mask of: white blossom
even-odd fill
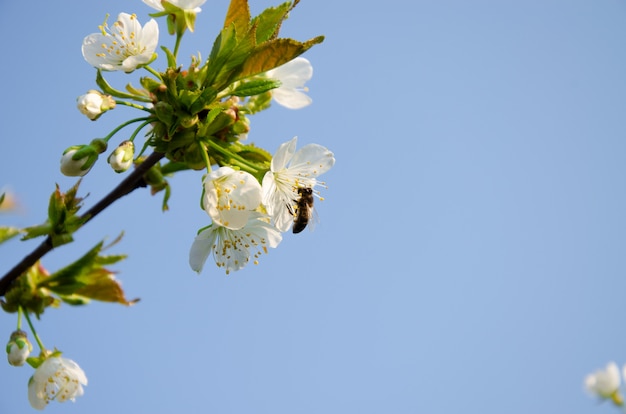
[[[267,247],[275,248],[282,239],[280,232],[268,222],[268,217],[258,212],[251,212],[247,223],[243,228],[236,230],[229,229],[214,223],[198,233],[192,245],[189,256],[189,263],[193,270],[200,273],[209,255],[212,254],[218,267],[223,267],[228,275],[232,271],[236,271],[244,267],[250,261],[251,255],[255,264],[262,253],[267,253]]]
[[[36,370],[33,376],[30,378],[28,386],[28,396],[30,404],[33,408],[41,410],[45,408],[49,401],[54,400],[60,402],[64,402],[68,400],[74,401],[76,397],[82,396],[84,392],[82,386],[87,384],[87,379],[82,369],[73,360],[58,356],[47,358]]]
[[[199,13],[201,10],[200,6],[206,2],[206,0],[169,0],[168,3],[181,9],[195,13]],[[153,8],[159,11],[164,11],[165,9],[162,4],[162,0],[143,0],[144,3]]]
[[[613,398],[613,396],[618,390],[621,382],[619,369],[614,362],[609,362],[604,370],[598,370],[586,377],[585,382],[586,389],[592,394],[596,395],[602,398]]]
[[[299,199],[298,188],[314,188],[321,183],[317,180],[318,176],[326,172],[334,165],[335,159],[333,153],[323,146],[316,144],[310,144],[306,145],[296,152],[297,136],[293,139],[280,145],[272,159],[270,169],[265,175],[262,183],[263,197],[262,201],[268,213],[272,218],[277,228],[282,232],[287,231],[293,222],[293,214],[295,202]],[[319,197],[318,192],[313,192]]]
[[[270,78],[280,80],[281,86],[271,91],[273,99],[279,104],[290,109],[299,109],[307,106],[312,103],[312,99],[303,92],[308,92],[308,88],[303,85],[312,78],[313,72],[312,66],[308,60],[302,57],[296,57],[296,58],[278,67],[266,72],[266,76]]]
[[[109,28],[106,24],[101,27],[102,32],[89,35],[83,40],[82,51],[85,60],[93,66],[100,69],[110,71],[121,70],[125,72],[131,72],[141,65],[147,64],[152,60],[158,41],[158,25],[153,18],[143,28],[134,14],[120,13],[116,22]]]
[[[238,171],[224,166],[206,175],[204,179],[204,192],[202,200],[202,206],[216,224],[231,229],[239,229],[245,226],[248,221],[251,212],[261,204],[261,186],[254,176],[244,171]]]

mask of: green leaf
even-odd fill
[[[261,94],[267,92],[280,86],[281,82],[274,79],[263,78],[260,78],[240,83],[231,93],[231,95],[242,97],[253,96]]]
[[[224,24],[224,28],[228,27],[232,25],[234,26],[236,32],[241,36],[249,30],[250,26],[250,14],[248,2],[247,0],[231,0]]]
[[[304,42],[300,42],[293,39],[284,38],[271,40],[260,45],[251,52],[244,64],[240,74],[236,80],[242,79],[260,74],[289,62],[306,51],[313,46],[320,43],[324,40],[324,36],[319,36]]]
[[[214,101],[217,95],[217,91],[213,88],[207,86],[196,98],[192,103],[188,111],[193,115],[197,114],[199,112]]]
[[[2,243],[16,236],[22,232],[22,230],[18,228],[12,227],[0,227],[0,243]]]
[[[256,26],[256,39],[258,45],[264,42],[277,37],[282,22],[295,4],[292,6],[291,2],[286,2],[279,6],[275,7],[271,7],[266,9],[252,20],[252,26]]]
[[[129,301],[125,297],[120,284],[115,278],[113,272],[103,267],[103,265],[113,264],[124,259],[126,255],[117,255],[101,256],[100,252],[118,241],[119,238],[108,246],[103,247],[103,242],[100,242],[79,259],[54,273],[47,278],[38,283],[37,288],[46,288],[55,293],[65,302],[72,305],[86,304],[91,300],[120,303],[127,305],[135,303],[137,299]]]

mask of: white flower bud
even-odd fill
[[[81,113],[87,116],[91,120],[95,120],[101,116],[105,112],[115,107],[115,102],[111,96],[102,94],[101,92],[94,90],[90,90],[88,93],[77,98],[77,107]]]
[[[120,173],[125,172],[131,166],[133,162],[134,152],[134,145],[132,141],[125,140],[110,154],[108,158],[108,162],[115,171],[115,172]]]
[[[32,350],[32,346],[27,337],[26,331],[17,330],[11,334],[10,340],[6,347],[7,356],[9,364],[13,366],[22,366],[26,361]]]
[[[70,147],[64,152],[60,162],[61,166],[60,168],[62,173],[67,176],[73,177],[86,175],[90,170],[93,163],[91,165],[87,166],[89,159],[88,155],[78,159],[73,159],[75,155],[79,148],[75,147]]]

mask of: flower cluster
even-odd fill
[[[212,223],[198,232],[190,251],[189,262],[192,269],[200,273],[208,256],[212,254],[217,265],[228,273],[242,268],[251,260],[256,263],[261,253],[277,246],[295,221],[294,233],[301,231],[311,219],[314,197],[321,198],[317,187],[324,185],[316,178],[334,166],[334,156],[327,148],[316,144],[306,145],[296,152],[296,138],[282,144],[273,156],[256,146],[245,143],[250,127],[248,116],[268,108],[271,100],[289,109],[300,109],[312,104],[305,84],[312,78],[313,70],[310,61],[298,55],[320,41],[321,37],[303,43],[277,37],[281,21],[295,5],[288,3],[254,18],[249,17],[247,8],[242,8],[241,2],[233,2],[229,11],[232,21],[227,21],[206,62],[194,57],[188,70],[181,70],[176,61],[177,50],[167,51],[168,69],[159,73],[148,65],[156,59],[159,31],[155,19],[142,26],[135,14],[119,13],[116,23],[100,25],[100,32],[89,35],[83,41],[82,52],[85,60],[98,70],[97,83],[103,91],[92,90],[78,99],[78,109],[92,121],[120,104],[143,110],[147,115],[128,122],[142,122],[131,137],[121,142],[106,159],[115,172],[122,173],[144,159],[135,155],[134,139],[141,128],[151,126],[145,146],[164,154],[169,163],[158,166],[159,180],[155,183],[148,181],[154,192],[169,188],[163,173],[183,169],[208,170],[203,179],[202,204]],[[170,1],[142,0],[157,11],[151,17],[167,16],[168,32],[177,36],[177,45],[186,30],[194,31],[195,17],[206,0],[174,0]],[[68,148],[61,159],[61,171],[68,176],[82,176],[88,173],[112,136],[129,123],[125,123],[97,142],[104,145],[81,145]],[[121,71],[129,73],[144,68],[150,75],[139,80],[143,88],[127,87],[127,92],[120,92],[105,81],[101,71]],[[260,26],[261,19],[270,20]]]
[[[623,397],[620,391],[621,379],[620,370],[615,362],[609,362],[605,368],[596,371],[586,376],[585,381],[585,389],[591,394],[603,400],[611,400],[616,406],[623,407],[624,403]],[[626,379],[626,364],[622,369],[622,374]]]
[[[105,19],[98,31],[85,37],[82,43],[82,56],[96,71],[96,88],[77,98],[76,108],[91,121],[99,120],[107,112],[125,107],[140,111],[140,115],[120,124],[105,136],[67,147],[61,156],[60,169],[65,176],[80,177],[87,175],[110,145],[110,139],[132,124],[135,130],[118,142],[105,158],[115,173],[130,172],[115,189],[84,214],[78,214],[83,200],[77,196],[78,183],[64,193],[57,187],[50,198],[47,220],[42,224],[22,229],[0,229],[0,243],[21,233],[25,239],[47,236],[45,247],[55,248],[73,240],[73,233],[116,199],[138,188],[149,187],[152,194],[164,192],[162,207],[166,210],[171,190],[168,178],[182,170],[203,171],[200,193],[201,205],[211,222],[197,232],[189,253],[189,266],[200,273],[210,255],[227,274],[242,268],[282,242],[283,234],[292,228],[296,234],[307,226],[312,217],[315,197],[321,201],[320,188],[326,185],[318,178],[335,164],[333,152],[318,144],[307,144],[296,150],[297,137],[281,144],[274,155],[254,143],[247,143],[252,115],[270,108],[272,101],[291,110],[303,108],[312,103],[305,85],[313,76],[312,64],[301,54],[324,40],[322,35],[303,41],[278,36],[281,26],[299,1],[288,1],[252,17],[246,0],[231,0],[224,24],[208,52],[193,56],[186,67],[178,61],[178,50],[184,33],[195,30],[196,17],[206,0],[142,0],[155,11],[144,25],[134,13],[120,13],[111,25]],[[137,300],[128,300],[112,272],[104,267],[123,259],[125,255],[100,255],[105,246],[101,242],[76,261],[51,274],[36,259],[19,270],[2,291],[0,304],[6,312],[19,314],[17,328],[6,347],[8,363],[14,366],[29,365],[36,369],[28,384],[28,399],[35,409],[44,409],[50,401],[64,402],[82,396],[88,379],[75,362],[45,348],[31,323],[29,314],[40,316],[46,308],[63,302],[75,305],[97,300],[132,305]],[[167,20],[167,33],[175,36],[174,49],[163,47],[164,69],[158,70],[150,66],[159,56],[159,16]],[[110,70],[141,76],[122,88],[113,86],[104,77]],[[29,356],[33,348],[21,328],[21,317],[26,317],[40,350],[39,357]],[[0,194],[0,207],[7,208],[11,197]],[[137,137],[144,137],[143,142],[135,142]]]
[[[295,219],[302,212],[298,212],[301,195],[298,189],[307,188],[319,197],[319,192],[314,188],[322,184],[316,178],[331,168],[335,160],[332,152],[318,144],[309,144],[295,152],[297,137],[281,145],[272,159],[270,170],[265,173],[261,186],[254,176],[244,171],[238,171],[225,166],[205,176],[202,205],[212,221],[212,225],[200,230],[192,245],[189,260],[191,268],[197,272],[201,271],[208,256],[212,253],[217,265],[225,268],[227,274],[234,270],[239,270],[247,264],[253,255],[255,265],[260,254],[267,251],[267,247],[275,248],[282,239],[281,232],[288,231]]]
[[[82,396],[84,392],[82,386],[87,384],[87,379],[85,374],[81,368],[73,361],[58,355],[47,357],[39,366],[29,381],[28,388],[28,398],[30,403],[33,408],[40,410],[44,409],[49,402],[55,400],[59,402],[74,401],[76,397]]]

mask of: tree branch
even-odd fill
[[[110,192],[81,216],[85,219],[84,225],[109,206],[116,200],[145,185],[143,177],[146,172],[163,158],[164,153],[154,152],[149,156],[140,164],[122,181]],[[42,257],[49,252],[54,249],[49,235],[43,242],[9,271],[0,280],[0,296],[4,296],[8,290],[12,282],[31,267]]]

